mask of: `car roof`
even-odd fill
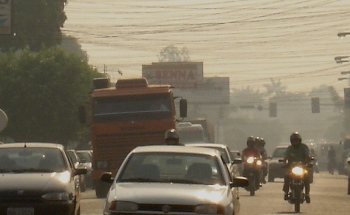
[[[275,147],[276,149],[279,148],[288,148],[290,146],[288,145],[280,145]]]
[[[156,152],[167,153],[165,152],[174,153],[183,153],[194,154],[207,155],[211,156],[216,155],[220,156],[221,155],[219,151],[215,149],[209,148],[202,148],[199,150],[198,151],[198,147],[192,147],[168,145],[154,145],[150,146],[139,146],[132,150],[133,153],[139,153],[152,152]]]
[[[189,144],[185,144],[185,146],[192,146],[199,147],[197,146],[208,147],[214,147],[227,148],[228,146],[224,144],[214,143],[187,143]]]
[[[64,146],[61,144],[54,143],[36,142],[19,142],[17,143],[10,143],[2,144],[1,143],[0,148],[16,148],[20,147],[35,148],[39,148],[37,147],[44,148],[51,148],[64,149]]]

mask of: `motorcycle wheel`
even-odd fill
[[[300,202],[297,202],[294,204],[295,212],[298,213],[300,212]]]
[[[250,196],[254,196],[255,194],[255,182],[254,177],[251,177],[249,181],[249,186]]]
[[[298,189],[298,188],[293,192],[295,192],[294,195],[296,198],[294,201],[294,208],[296,213],[299,213],[300,211],[300,206],[301,200],[300,198],[301,194],[301,190]]]

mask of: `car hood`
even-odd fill
[[[54,190],[58,191],[64,189],[65,185],[69,182],[70,176],[68,172],[61,173],[12,173],[0,174],[0,191],[13,190],[34,190],[39,191]]]
[[[284,164],[278,161],[284,158],[282,157],[273,157],[269,162],[269,164],[282,164],[280,165]]]
[[[111,187],[109,197],[108,195],[109,201],[117,199],[122,199],[126,201],[130,200],[139,203],[147,203],[168,204],[181,204],[194,205],[205,202],[217,202],[222,200],[222,198],[229,198],[230,194],[230,190],[228,186],[214,185],[210,186],[206,185],[180,184],[158,183],[119,183]]]

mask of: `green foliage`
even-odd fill
[[[88,130],[79,124],[78,115],[78,109],[79,105],[89,102],[90,93],[93,88],[93,78],[98,77],[102,75],[78,57],[72,54],[67,54],[63,49],[57,48],[45,49],[36,53],[31,52],[28,48],[19,53],[11,52],[0,54],[0,100],[1,108],[7,113],[9,120],[8,124],[1,135],[13,137],[17,141],[39,141],[58,142],[64,144],[71,140],[76,140]]]
[[[190,61],[189,52],[187,48],[185,47],[180,50],[176,46],[172,45],[169,45],[161,50],[159,58],[159,62],[186,62]]]
[[[44,47],[51,47],[61,43],[62,37],[61,28],[67,18],[64,11],[64,7],[68,0],[12,0],[12,35],[1,35],[0,43],[0,47],[6,50],[8,50],[12,48],[19,49],[29,46],[32,51],[37,51]]]

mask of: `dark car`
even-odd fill
[[[286,151],[289,145],[280,145],[275,148],[272,154],[272,157],[270,157],[270,161],[268,163],[268,182],[274,182],[275,178],[284,178],[285,172],[285,168],[283,168],[283,163],[278,161],[282,159],[283,159],[285,151]],[[309,171],[310,183],[314,182],[313,181],[313,172],[314,174],[313,168],[310,168]]]
[[[269,162],[268,163],[268,182],[274,182],[275,178],[284,178],[285,173],[285,169],[283,167],[282,169],[283,163],[279,162],[279,160],[283,159],[285,151],[289,145],[284,145],[282,146],[277,146],[274,150],[272,154],[272,156]]]
[[[75,169],[69,160],[62,145],[49,143],[12,143],[8,144],[0,144],[0,214],[23,214],[30,215],[39,214],[62,215],[80,215],[80,192],[78,175],[86,173],[86,169]]]

